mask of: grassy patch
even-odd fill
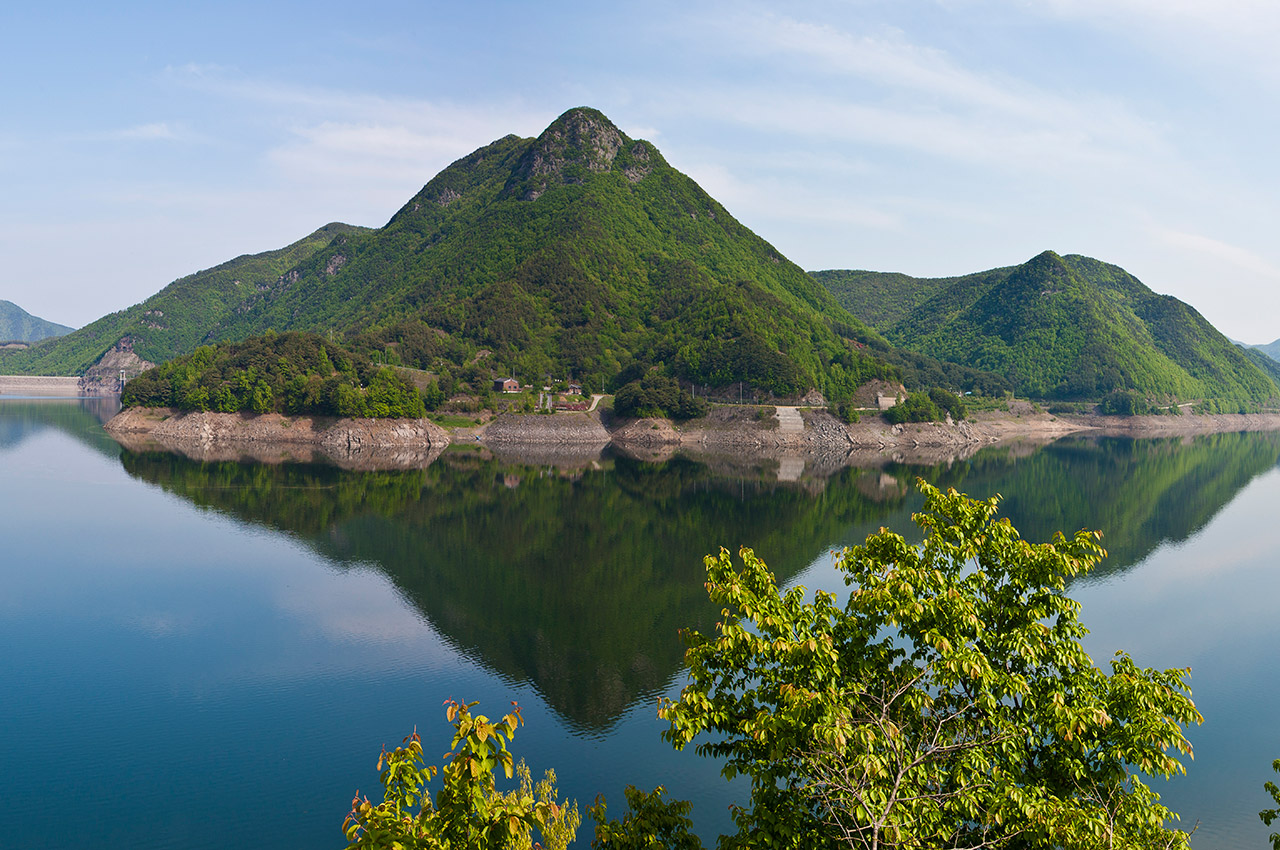
[[[429,419],[436,424],[446,428],[463,428],[472,427],[479,422],[472,416],[452,414],[436,414],[429,416]]]

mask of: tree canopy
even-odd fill
[[[1104,555],[1094,531],[1033,546],[996,514],[997,498],[979,501],[921,484],[926,508],[914,517],[925,536],[919,547],[884,529],[842,555],[838,564],[852,590],[843,609],[834,594],[818,591],[809,602],[802,587],[783,593],[763,562],[747,548],[736,564],[727,551],[707,558],[709,591],[726,608],[714,634],[687,633],[691,682],[677,700],[665,703],[660,712],[670,725],[664,736],[678,748],[706,735],[698,750],[724,759],[725,776],[748,775],[753,783],[750,804],[736,812],[737,835],[722,837],[722,847],[762,846],[939,848],[944,847],[1187,847],[1187,834],[1164,826],[1173,816],[1143,779],[1184,772],[1175,754],[1192,753],[1182,727],[1201,721],[1186,685],[1187,670],[1142,669],[1122,652],[1111,660],[1109,674],[1099,669],[1079,643],[1087,631],[1078,619],[1079,605],[1064,594],[1066,580],[1091,569]]]
[[[167,362],[128,381],[120,399],[123,406],[168,407],[185,410],[272,412],[378,418],[420,418],[425,415],[424,400],[415,387],[393,367],[376,365],[367,357],[312,334],[292,332],[284,334],[271,333],[236,343],[201,347],[191,354]]]

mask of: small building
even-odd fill
[[[899,396],[877,395],[877,403],[878,409],[882,411],[887,410],[895,406],[899,401]]]
[[[513,393],[517,393],[521,391],[519,381],[512,377],[494,379],[493,392]]]
[[[583,395],[582,386],[578,383],[574,382],[570,382],[567,387],[567,393],[575,395]]]

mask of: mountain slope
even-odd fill
[[[0,299],[0,342],[34,342],[67,334],[75,329],[45,320],[32,315],[11,302]]]
[[[910,386],[937,384],[966,389],[1004,386],[1001,378],[896,349],[844,309],[827,290],[734,218],[689,178],[670,166],[651,143],[629,138],[598,111],[578,107],[557,118],[537,139],[506,136],[449,165],[377,231],[332,225],[281,251],[242,258],[176,282],[142,304],[100,320],[60,343],[0,358],[0,372],[77,373],[97,370],[113,380],[124,362],[159,362],[207,343],[242,340],[269,331],[310,331],[341,340],[375,361],[429,369],[451,388],[457,378],[477,391],[495,375],[515,375],[524,383],[543,382],[548,375],[577,378],[590,388],[619,387],[655,367],[700,388],[699,394],[757,389],[760,398],[799,397],[815,389],[832,399],[844,399],[869,378],[901,378]],[[94,363],[109,351],[110,369]]]
[[[83,374],[111,349],[130,349],[140,359],[154,364],[191,351],[207,340],[210,329],[311,254],[339,239],[363,229],[336,223],[325,226],[285,248],[254,255],[245,255],[203,271],[181,278],[139,304],[104,317],[68,335],[36,345],[25,351],[0,353],[0,374]]]
[[[879,337],[842,309],[828,292],[741,224],[690,179],[667,164],[653,144],[628,138],[598,111],[579,107],[564,114],[535,140],[507,136],[452,164],[432,180],[380,230],[349,239],[343,247],[317,254],[214,330],[214,338],[235,339],[272,329],[301,328],[362,336],[369,345],[388,346],[404,361],[427,368],[457,367],[488,351],[487,366],[528,378],[572,373],[599,386],[660,363],[687,381],[720,387],[740,380],[778,395],[798,395],[813,387],[840,397],[866,378],[889,372],[862,349]]]
[[[1157,295],[1123,269],[1086,257],[1046,252],[1021,265],[953,278],[922,280],[864,272],[825,273],[819,278],[848,291],[840,298],[844,304],[870,303],[872,315],[883,317],[878,327],[889,340],[909,349],[1003,374],[1025,395],[1053,398],[1096,398],[1114,389],[1134,389],[1156,399],[1229,399],[1263,403],[1280,395],[1277,385],[1191,307],[1173,297]],[[885,306],[877,302],[895,296],[901,303]]]
[[[1280,361],[1275,360],[1258,347],[1238,346],[1242,353],[1256,366],[1273,380],[1280,387]]]

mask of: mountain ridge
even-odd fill
[[[363,229],[336,222],[324,226],[284,248],[253,254],[243,254],[214,266],[177,279],[140,303],[107,315],[65,336],[40,342],[24,351],[5,353],[0,359],[0,371],[14,374],[83,375],[110,353],[125,351],[137,357],[137,363],[157,363],[188,352],[207,341],[211,323],[241,307],[251,294],[269,285],[308,254],[323,247],[342,234]]]
[[[34,316],[12,302],[0,299],[0,343],[11,342],[33,343],[49,338],[55,338],[73,332],[74,328]]]
[[[100,320],[71,341],[0,359],[0,371],[83,372],[111,346],[128,348],[144,361],[157,362],[204,345],[296,329],[344,340],[382,364],[415,366],[439,375],[449,386],[457,375],[475,390],[494,374],[515,374],[528,384],[551,375],[576,378],[596,388],[617,387],[656,368],[692,386],[755,388],[763,399],[798,397],[815,390],[831,398],[849,398],[860,383],[876,377],[964,384],[1000,379],[893,349],[883,338],[839,306],[833,296],[667,161],[652,143],[630,138],[597,110],[580,107],[566,111],[534,139],[507,135],[449,164],[376,230],[333,224],[280,251],[243,257],[173,283],[143,303]]]
[[[813,273],[849,309],[861,309],[890,341],[907,348],[1005,375],[1022,392],[1038,398],[1093,399],[1116,390],[1137,390],[1154,399],[1233,399],[1261,405],[1280,397],[1280,386],[1191,307],[1171,296],[1159,295],[1120,267],[1080,255],[1061,256],[1047,250],[1024,263],[951,278],[924,279],[893,273],[834,270]]]

